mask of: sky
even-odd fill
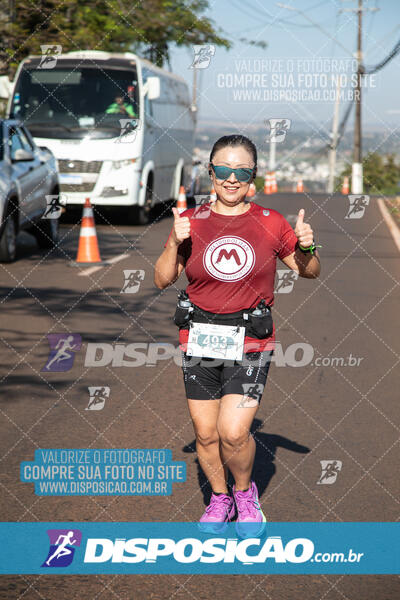
[[[285,5],[293,7],[302,13],[278,6],[273,0],[210,0],[206,14],[228,39],[234,41],[231,50],[217,46],[206,69],[197,69],[199,85],[198,115],[200,124],[212,120],[235,123],[246,122],[259,123],[268,118],[288,118],[308,126],[323,125],[332,121],[337,80],[341,83],[339,114],[342,116],[355,91],[351,76],[354,71],[357,31],[357,14],[348,10],[356,7],[356,0],[281,0]],[[362,92],[363,120],[364,127],[394,128],[400,125],[400,54],[378,73],[365,79],[365,88]],[[363,27],[363,63],[368,66],[376,65],[388,54],[400,37],[400,0],[364,0]],[[192,90],[194,49],[174,47],[171,53],[172,70],[185,78]],[[238,39],[244,38],[268,43],[267,49],[256,48]],[[309,19],[318,24],[324,31],[314,25]]]

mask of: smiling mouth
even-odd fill
[[[230,191],[228,192],[233,192],[238,190],[239,188],[239,186],[223,186],[225,190]]]

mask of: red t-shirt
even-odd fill
[[[192,208],[183,212],[181,216],[189,217],[191,226],[191,236],[179,244],[178,253],[184,258],[185,270],[189,282],[186,291],[191,301],[204,310],[216,313],[232,313],[242,309],[255,307],[263,298],[267,304],[274,305],[274,282],[277,256],[282,259],[295,251],[297,238],[291,226],[280,213],[251,202],[249,210],[240,215],[222,215],[210,210],[210,203],[204,205],[201,210]],[[244,352],[270,350],[274,349],[275,327],[271,336],[261,340],[246,336]],[[188,330],[181,329],[179,333],[180,348],[185,351],[188,338]]]

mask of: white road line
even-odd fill
[[[105,267],[101,266],[94,266],[83,270],[79,272],[79,276],[88,276],[101,269]],[[125,254],[117,255],[117,256],[107,260],[108,263],[113,264],[111,263],[116,263],[129,257],[129,253],[123,253]]]
[[[391,215],[383,199],[378,197],[377,201],[382,215],[387,225],[395,243],[400,252],[400,232],[398,227],[395,221]]]

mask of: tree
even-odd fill
[[[213,22],[202,14],[209,7],[208,0],[86,0],[80,2],[75,0],[39,0],[35,2],[16,1],[0,2],[0,36],[2,40],[0,47],[0,74],[7,74],[12,77],[20,61],[29,54],[41,54],[41,44],[57,44],[62,46],[62,51],[90,49],[117,52],[134,51],[146,56],[160,66],[169,61],[169,47],[174,43],[178,46],[188,46],[208,43],[230,48],[231,44],[214,26]]]
[[[366,193],[377,194],[399,194],[400,172],[400,166],[396,163],[394,154],[382,155],[374,152],[368,154],[363,160],[363,173],[364,189]],[[351,165],[348,165],[339,178],[337,182],[337,187],[340,186],[344,176],[348,176],[351,182]]]

